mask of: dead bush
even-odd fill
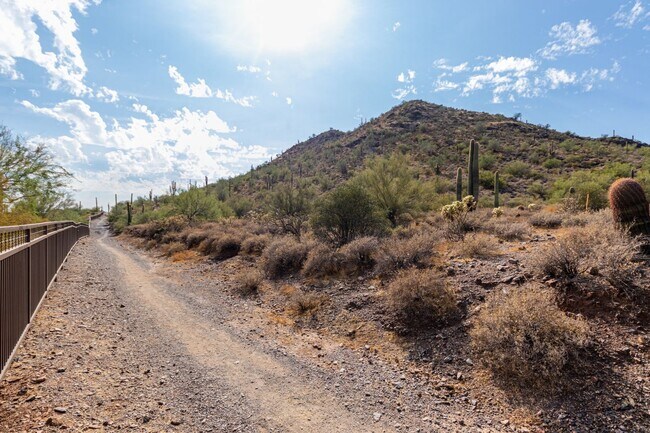
[[[243,254],[252,255],[258,256],[262,254],[264,250],[271,240],[271,236],[268,234],[261,234],[257,235],[254,235],[247,238],[243,241],[241,247],[241,251]]]
[[[573,279],[589,267],[589,263],[588,259],[592,253],[593,247],[593,239],[585,229],[574,229],[565,236],[557,240],[530,252],[528,257],[531,268],[539,274],[560,279]]]
[[[613,287],[632,297],[639,294],[635,281],[640,265],[634,258],[639,254],[641,245],[639,239],[630,236],[627,232],[616,230],[602,230],[603,227],[589,226],[595,245],[589,258],[592,272],[602,275]]]
[[[225,260],[235,256],[239,253],[243,239],[240,235],[227,233],[213,240],[211,244],[211,255],[216,260]]]
[[[360,274],[370,270],[376,265],[376,255],[379,248],[379,241],[374,237],[363,237],[354,240],[340,248],[340,252],[342,256],[342,261],[343,271],[348,274],[356,273]]]
[[[425,326],[430,324],[443,322],[451,317],[457,310],[455,293],[446,285],[444,276],[433,270],[408,269],[401,271],[389,285],[386,294],[387,307],[396,313],[400,321],[410,326]]]
[[[512,381],[521,386],[538,388],[556,387],[562,384],[570,372],[577,368],[581,353],[590,345],[590,336],[587,324],[584,320],[570,317],[560,310],[551,291],[532,286],[514,289],[508,293],[498,292],[491,294],[475,319],[473,328],[470,332],[472,346],[483,365],[490,369],[497,379]]]
[[[531,229],[527,224],[500,220],[494,220],[484,226],[484,230],[505,241],[514,241],[527,239],[531,233]]]
[[[302,290],[297,290],[291,295],[289,303],[289,310],[297,315],[315,314],[317,310],[321,308],[327,300],[326,296],[321,294],[301,291]]]
[[[172,243],[164,244],[161,249],[163,253],[165,256],[170,257],[176,253],[183,251],[187,249],[184,243],[180,242],[170,242]]]
[[[488,235],[480,233],[473,234],[475,235],[468,236],[463,240],[454,244],[454,250],[460,257],[484,259],[493,257],[499,254],[497,247],[498,243],[496,239]]]
[[[312,248],[309,252],[302,271],[305,276],[312,277],[317,277],[334,276],[340,273],[344,256],[339,252],[328,245],[323,244],[319,244]]]
[[[301,268],[307,257],[309,250],[309,245],[298,241],[293,237],[288,237],[279,238],[270,243],[262,255],[263,268],[266,275],[270,278],[275,279],[288,274],[298,272]]]
[[[562,219],[561,215],[556,214],[549,212],[541,212],[530,215],[529,222],[533,227],[541,228],[552,229],[560,227],[562,224]]]
[[[440,240],[438,233],[428,232],[420,232],[409,238],[400,239],[392,237],[384,241],[377,262],[377,270],[379,274],[387,274],[402,269],[413,267],[424,268],[432,265],[432,260],[435,254],[435,248]]]
[[[257,294],[260,286],[264,279],[262,273],[256,269],[244,269],[234,276],[234,292],[243,297],[248,297]]]

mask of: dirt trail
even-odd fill
[[[240,340],[225,330],[221,324],[210,321],[193,311],[181,300],[172,294],[180,288],[162,289],[174,283],[156,275],[141,262],[134,261],[132,257],[118,246],[104,233],[98,242],[101,249],[113,256],[122,269],[118,276],[144,306],[152,312],[161,331],[161,338],[172,338],[184,345],[188,353],[206,368],[207,374],[227,383],[230,389],[236,390],[260,412],[253,417],[260,419],[284,432],[365,432],[393,431],[376,423],[369,426],[367,421],[359,421],[332,396],[323,391],[324,386],[312,377],[307,384],[303,374],[292,365],[288,365]]]

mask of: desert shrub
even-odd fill
[[[456,298],[454,293],[446,284],[444,276],[433,270],[408,269],[401,271],[388,286],[386,294],[386,300],[388,309],[396,313],[400,321],[406,324],[414,326],[423,326],[443,322],[451,317],[457,311]]]
[[[595,226],[593,225],[589,227],[595,246],[592,249],[592,253],[589,257],[591,266],[595,267],[613,287],[622,291],[629,296],[635,296],[639,294],[638,288],[635,284],[635,278],[640,265],[634,258],[640,251],[640,241],[636,238],[630,236],[627,232],[608,229],[602,231],[602,226]]]
[[[187,249],[184,243],[180,242],[172,242],[163,245],[162,250],[165,256],[170,257],[176,253],[183,251]]]
[[[356,183],[349,182],[340,186],[319,201],[312,219],[312,224],[315,234],[324,241],[330,242],[337,246],[341,246],[359,237],[376,235],[384,231],[385,225],[384,219],[379,213],[365,189]]]
[[[409,162],[405,156],[399,153],[395,153],[388,157],[374,157],[367,162],[366,169],[358,175],[358,179],[393,227],[397,226],[406,214],[413,216],[421,211],[425,204],[423,184],[415,178],[415,174],[409,166]]]
[[[262,274],[259,270],[253,269],[245,269],[236,274],[234,278],[234,291],[242,297],[247,297],[256,294],[264,279]]]
[[[470,332],[472,346],[482,364],[489,368],[497,378],[512,381],[521,386],[532,386],[536,388],[556,387],[577,367],[581,353],[590,345],[590,337],[587,323],[583,320],[567,316],[556,304],[553,292],[534,286],[527,286],[507,292],[495,292],[491,294],[477,316]]]
[[[534,227],[550,229],[557,228],[562,225],[562,216],[560,215],[549,212],[540,212],[534,214],[530,216],[529,221],[530,225]]]
[[[317,310],[321,308],[323,304],[327,301],[327,297],[325,295],[297,290],[291,296],[289,302],[289,310],[297,315],[315,314]]]
[[[435,254],[435,248],[441,239],[437,233],[427,232],[420,232],[406,238],[393,237],[384,241],[381,248],[381,254],[378,255],[377,264],[377,270],[379,274],[387,274],[394,271],[411,267],[425,268],[432,265],[432,260]]]
[[[572,171],[570,175],[565,178],[559,179],[555,181],[551,189],[551,199],[558,202],[568,198],[575,201],[575,206],[579,209],[585,209],[587,193],[589,196],[589,208],[595,210],[603,208],[608,206],[607,191],[612,182],[617,179],[628,176],[631,168],[630,164],[615,163],[611,163],[602,168],[591,170],[582,170]],[[572,187],[576,193],[569,195],[569,192]]]
[[[271,236],[267,234],[262,234],[258,235],[254,235],[247,238],[242,242],[241,247],[241,252],[245,254],[252,255],[261,255],[271,239]]]
[[[377,238],[373,237],[363,237],[354,240],[340,248],[343,264],[342,264],[344,272],[351,274],[354,273],[362,273],[370,270],[376,265],[376,255],[379,248],[379,242]]]
[[[308,219],[310,205],[308,193],[304,188],[295,188],[292,186],[281,186],[271,197],[270,213],[273,224],[282,232],[292,234],[299,238]]]
[[[497,247],[497,240],[485,234],[480,233],[465,237],[462,241],[454,243],[454,251],[462,257],[471,258],[487,258],[492,257],[498,254]]]
[[[166,234],[181,231],[188,225],[188,220],[181,216],[173,216],[171,217],[154,221],[148,223],[125,228],[124,232],[132,236],[155,240],[160,242]]]
[[[574,229],[565,236],[559,239],[530,252],[529,257],[529,261],[533,270],[542,275],[563,279],[570,279],[574,278],[586,270],[589,265],[588,259],[592,252],[593,248],[593,243],[585,231],[581,229]]]
[[[503,170],[507,174],[513,177],[518,178],[527,178],[531,176],[532,172],[531,168],[529,164],[525,162],[517,160],[514,160],[506,165]]]
[[[208,231],[204,230],[192,230],[188,232],[181,234],[181,239],[185,238],[184,239],[185,245],[186,243],[187,248],[194,248],[198,247],[201,243],[209,237]]]
[[[224,260],[238,255],[241,248],[241,244],[243,240],[241,235],[239,235],[228,233],[226,233],[214,239],[213,239],[210,245],[209,253],[216,260]]]
[[[206,194],[206,190],[193,187],[177,196],[174,201],[174,206],[177,213],[185,217],[188,221],[203,220],[212,220],[224,217],[231,216],[233,213],[226,204],[220,201],[212,195]]]
[[[282,237],[270,243],[262,255],[262,262],[264,271],[268,277],[274,279],[300,270],[307,257],[310,247],[307,243],[302,243],[291,237]]]
[[[341,270],[343,259],[343,255],[339,252],[328,245],[323,244],[319,244],[312,248],[309,252],[302,271],[305,276],[312,277],[320,277],[331,276],[339,274]]]
[[[531,230],[527,224],[502,220],[492,221],[484,226],[484,229],[488,232],[503,240],[507,241],[522,240],[527,238],[531,234]]]

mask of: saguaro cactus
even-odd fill
[[[461,200],[462,202],[462,168],[458,167],[456,177],[456,200],[460,202]]]
[[[494,174],[494,208],[499,208],[499,173],[497,170]]]
[[[471,140],[470,145],[469,153],[468,174],[468,187],[467,194],[473,196],[475,202],[478,202],[479,190],[479,145],[475,140]]]
[[[132,207],[131,203],[127,201],[127,226],[130,226],[132,221]]]
[[[609,201],[615,223],[624,227],[629,227],[631,235],[650,235],[650,213],[648,201],[642,187],[636,180],[629,178],[624,178],[616,181],[610,186],[609,193]]]

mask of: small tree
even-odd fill
[[[174,205],[176,212],[186,217],[191,222],[198,220],[208,220],[217,219],[228,215],[228,212],[224,204],[220,202],[212,195],[207,195],[202,191],[197,188],[192,188],[180,194],[175,198]]]
[[[409,167],[407,158],[400,154],[394,154],[389,157],[374,158],[369,161],[366,168],[359,176],[359,180],[366,189],[375,203],[390,222],[393,227],[397,226],[402,216],[420,211],[423,205],[423,191],[422,184],[416,180],[413,172]]]
[[[338,246],[343,245],[361,236],[375,235],[383,231],[385,225],[384,220],[381,216],[367,191],[359,183],[349,182],[340,186],[330,193],[318,203],[312,219],[312,225],[317,236]]]
[[[280,188],[272,195],[271,204],[271,216],[274,224],[284,232],[292,234],[298,238],[300,238],[303,228],[309,216],[309,202],[307,192],[302,188],[298,188],[288,185]]]

